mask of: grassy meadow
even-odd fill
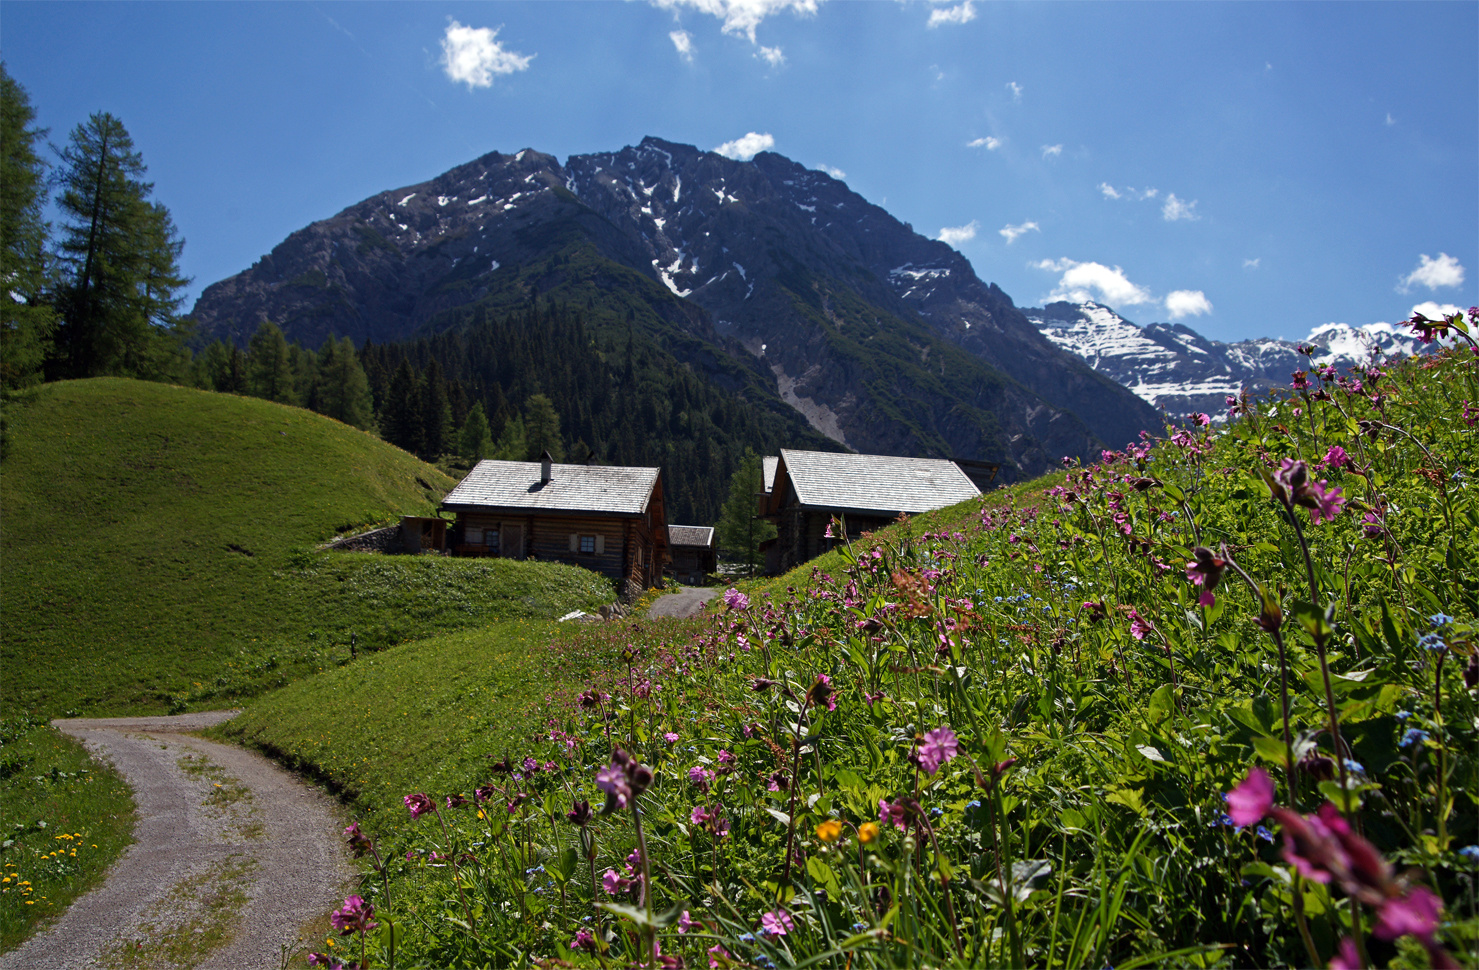
[[[1479,964],[1479,570],[1475,357],[1454,350],[1437,359],[1317,375],[1269,403],[1238,402],[1230,425],[1191,422],[1080,468],[892,526],[781,578],[730,594],[720,613],[684,624],[644,621],[583,628],[520,626],[536,658],[525,682],[486,657],[516,644],[500,630],[411,644],[258,699],[230,731],[340,785],[360,819],[364,895],[379,926],[344,940],[374,966],[521,966],[539,958],[583,965],[792,966],[1348,966],[1441,967]],[[396,678],[416,683],[415,702],[386,703]]]
[[[308,411],[247,398],[119,378],[49,384],[6,402],[5,451],[0,471],[0,552],[6,565],[0,604],[7,626],[2,647],[7,713],[103,716],[217,707],[347,660],[351,636],[366,651],[436,633],[517,617],[547,617],[613,600],[609,584],[586,572],[553,564],[469,561],[324,552],[316,548],[326,540],[407,514],[430,514],[453,480],[371,435]]]

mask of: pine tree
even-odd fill
[[[13,80],[0,61],[0,280],[6,281],[0,296],[0,386],[8,389],[26,386],[39,380],[56,324],[56,314],[46,293],[51,280],[46,244],[50,228],[42,216],[46,200],[46,165],[35,149],[47,132],[30,126],[36,117],[25,89]]]
[[[530,396],[526,402],[525,435],[528,460],[536,460],[547,450],[556,462],[563,460],[564,452],[560,428],[560,417],[549,398],[540,392]]]
[[[516,416],[506,422],[504,428],[489,457],[500,460],[515,461],[528,461],[528,448],[523,419]]]
[[[420,453],[422,426],[418,382],[407,360],[402,358],[390,381],[379,417],[381,438],[413,454]]]
[[[481,403],[474,403],[458,435],[458,450],[461,457],[471,465],[485,457],[493,447],[490,429]]]
[[[293,391],[294,383],[289,349],[282,330],[268,320],[260,324],[249,345],[249,389],[253,396],[284,403],[293,403]]]
[[[346,336],[336,341],[331,336],[320,349],[317,379],[314,389],[315,410],[357,428],[368,429],[372,422],[372,398],[367,377],[350,338]]]
[[[146,169],[121,121],[108,113],[97,113],[73,130],[68,146],[59,151],[60,209],[65,220],[59,255],[67,276],[58,293],[62,322],[58,329],[56,370],[62,375],[82,377],[108,373],[157,378],[161,362],[174,359],[168,345],[179,342],[173,326],[185,280],[177,270],[183,245],[164,206],[148,201],[153,185],[142,180]],[[159,344],[167,341],[163,354]]]
[[[775,524],[753,518],[757,510],[758,495],[763,489],[763,471],[761,458],[747,447],[739,466],[731,476],[728,497],[723,506],[717,528],[719,546],[726,551],[729,557],[743,563],[752,576],[759,561],[758,545],[776,535]]]

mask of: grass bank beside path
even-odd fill
[[[519,621],[495,623],[483,629],[446,634],[397,646],[300,681],[251,701],[241,715],[210,733],[257,748],[295,769],[322,781],[381,829],[398,827],[404,819],[403,796],[421,790],[439,798],[457,791],[470,798],[473,786],[489,780],[488,765],[506,755],[518,761],[530,750],[529,737],[546,729],[549,710],[565,711],[589,678],[611,668],[622,644],[662,638],[665,631],[688,630],[682,621],[596,624]]]
[[[4,457],[0,469],[0,541],[5,567],[0,606],[7,621],[1,652],[9,709],[45,716],[96,716],[177,712],[223,706],[348,660],[352,636],[362,654],[367,650],[500,619],[556,616],[575,608],[590,610],[613,599],[610,584],[590,572],[555,564],[331,553],[318,548],[323,541],[407,514],[430,514],[453,482],[445,474],[371,435],[305,410],[248,398],[123,379],[97,379],[44,385],[5,402]]]
[[[21,716],[0,720],[0,848],[0,953],[13,949],[66,909],[71,902],[101,881],[111,864],[132,841],[134,802],[127,786],[107,765],[91,760],[82,745],[41,721]]]

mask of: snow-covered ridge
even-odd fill
[[[1344,369],[1371,361],[1374,348],[1382,358],[1408,356],[1425,351],[1421,342],[1401,325],[1382,322],[1359,326],[1337,323],[1314,329],[1302,342],[1265,337],[1229,343],[1210,340],[1183,325],[1156,323],[1141,327],[1105,306],[1092,303],[1057,303],[1023,310],[1031,323],[1055,345],[1082,358],[1097,371],[1119,382],[1148,402],[1175,415],[1198,411],[1219,414],[1227,396],[1247,389],[1256,393],[1277,386],[1288,386],[1293,371],[1308,368],[1311,360],[1297,352],[1300,344],[1314,346],[1313,363]]]

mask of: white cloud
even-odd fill
[[[1015,81],[1011,81],[1006,84],[1006,88],[1011,92],[1014,101],[1018,102],[1022,101],[1023,87]]]
[[[749,132],[742,137],[722,144],[712,150],[716,153],[735,160],[748,161],[759,152],[771,149],[775,143],[773,136],[768,133]]]
[[[757,48],[756,56],[766,61],[772,67],[779,67],[786,61],[782,50],[779,46],[773,47],[769,47],[761,45]]]
[[[998,231],[1003,236],[1009,245],[1015,242],[1018,237],[1028,232],[1040,232],[1040,225],[1034,221],[1027,221],[1015,226],[1008,224]]]
[[[1178,198],[1174,193],[1169,193],[1162,209],[1162,216],[1165,221],[1197,221],[1200,217],[1195,211],[1197,200],[1187,202]]]
[[[669,36],[679,55],[684,61],[692,63],[694,57],[692,41],[692,37],[687,31],[680,29],[670,32]]]
[[[932,29],[944,24],[965,24],[975,19],[976,13],[972,0],[965,0],[957,6],[945,8],[937,7],[931,11],[927,26]]]
[[[1387,112],[1385,118],[1385,124],[1388,126],[1393,126],[1396,124],[1396,120],[1390,112]]]
[[[1139,193],[1139,200],[1149,200],[1154,199],[1160,194],[1157,188],[1149,188]],[[1128,190],[1133,194],[1133,190]]]
[[[993,136],[985,136],[973,140],[967,143],[966,147],[973,148],[984,148],[989,151],[994,151],[1002,145],[1002,140]]]
[[[979,228],[978,220],[972,220],[969,224],[957,227],[943,227],[936,238],[950,246],[955,247],[974,238]]]
[[[1259,266],[1261,261],[1261,257],[1255,258],[1245,258],[1242,264],[1244,269],[1257,269]]]
[[[1105,197],[1109,199],[1118,199],[1122,198],[1121,193],[1107,183],[1101,182],[1098,188]]]
[[[723,33],[745,36],[752,44],[756,44],[756,28],[769,16],[787,10],[802,16],[811,16],[816,14],[822,0],[650,0],[654,6],[676,12],[683,8],[691,8],[702,14],[711,15],[723,21]]]
[[[1129,281],[1119,266],[1111,268],[1095,262],[1081,263],[1067,258],[1058,260],[1043,260],[1029,265],[1035,268],[1062,274],[1052,293],[1044,300],[1055,301],[1086,302],[1092,300],[1114,306],[1130,306],[1156,302],[1149,291]]]
[[[1047,145],[1042,146],[1042,155],[1044,159],[1061,155],[1063,150],[1063,144]]]
[[[1407,292],[1414,284],[1420,284],[1432,289],[1461,286],[1464,281],[1464,269],[1457,259],[1441,252],[1436,260],[1425,254],[1420,254],[1420,264],[1414,271],[1403,278],[1399,287],[1399,292]]]
[[[1439,304],[1434,301],[1426,301],[1412,307],[1409,317],[1421,313],[1429,319],[1437,319],[1441,317],[1447,317],[1462,312],[1460,307],[1450,304]]]
[[[443,57],[442,62],[446,75],[455,83],[466,83],[470,90],[475,87],[491,87],[494,75],[506,75],[525,70],[535,55],[526,56],[504,48],[496,39],[499,28],[471,28],[451,19],[442,42]]]
[[[824,164],[820,164],[817,168],[833,178],[839,180],[843,180],[847,177],[845,171],[835,167]]]
[[[1199,316],[1212,312],[1213,307],[1202,291],[1176,290],[1167,295],[1164,302],[1168,313],[1172,320],[1178,320],[1188,316]]]

